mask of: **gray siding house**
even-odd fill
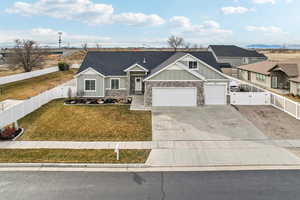
[[[227,100],[228,80],[227,76],[221,73],[219,64],[214,57],[211,52],[152,52],[150,51],[146,52],[139,51],[135,52],[89,52],[85,58],[76,76],[77,82],[77,89],[78,95],[86,97],[96,98],[103,97],[126,97],[138,95],[143,95],[145,106],[149,107],[154,106],[200,106],[205,104],[210,105],[214,105],[227,104]]]
[[[254,50],[250,50],[238,47],[239,46],[231,45],[210,45],[208,48],[209,51],[212,52],[217,61],[217,62],[221,63],[221,70],[225,73],[231,76],[236,77],[238,76],[237,67],[263,61],[267,60],[266,56]]]

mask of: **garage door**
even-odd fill
[[[217,85],[212,85],[206,84],[208,85],[204,85],[205,105],[225,105],[226,103],[226,85],[221,85],[215,84]]]
[[[197,89],[195,88],[152,88],[152,106],[164,107],[168,106],[173,107],[193,107],[197,106]]]

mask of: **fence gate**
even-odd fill
[[[267,92],[232,92],[230,95],[230,103],[233,105],[270,105],[271,98],[271,94]]]

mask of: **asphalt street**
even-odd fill
[[[238,172],[170,172],[130,173],[68,172],[0,172],[0,199],[4,200],[107,200],[192,200],[263,200],[297,200],[300,196],[300,171],[240,171]]]

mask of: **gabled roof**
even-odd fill
[[[266,75],[268,75],[273,71],[278,71],[278,70],[282,71],[289,77],[298,77],[299,75],[299,66],[295,63],[287,63],[268,61],[263,61],[261,62],[255,63],[238,67],[240,69],[258,73]]]
[[[269,70],[269,72],[274,71],[279,71],[279,70],[284,72],[288,77],[297,77],[299,75],[298,66],[297,64],[293,63],[278,63],[276,66]]]
[[[187,53],[181,52],[177,52],[175,53],[170,57],[162,63],[152,70],[150,76],[164,68],[169,65],[173,63],[184,56],[188,54]]]
[[[146,72],[150,71],[139,64],[136,63],[124,70],[124,72],[130,71],[134,68],[136,67],[140,68],[141,71],[146,71]]]
[[[178,56],[185,54],[181,52],[167,51],[129,51],[123,52],[88,52],[78,72],[79,73],[85,70],[90,67],[102,74],[106,76],[123,76],[127,73],[123,71],[133,65],[137,64],[148,70],[150,74],[154,73],[151,71],[159,70],[160,67],[170,62]],[[201,60],[207,64],[220,71],[220,67],[215,58],[211,52],[206,52],[201,51],[197,52],[188,52],[192,55]]]
[[[245,65],[238,67],[240,69],[249,71],[258,73],[266,75],[269,75],[270,74],[269,70],[275,67],[277,63],[278,62],[266,61],[261,61],[263,62],[259,62],[251,64]]]
[[[210,45],[209,47],[213,50],[214,54],[218,57],[251,57],[262,58],[266,58],[266,56],[257,52],[258,51],[253,50],[249,50],[233,45]]]

